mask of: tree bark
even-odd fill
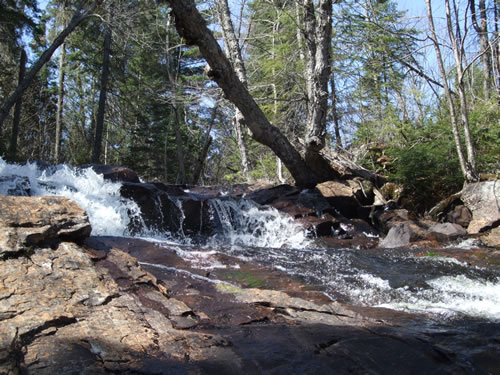
[[[451,91],[448,84],[446,71],[444,65],[440,47],[438,42],[434,24],[431,4],[431,0],[425,0],[427,8],[427,15],[432,36],[431,37],[432,42],[433,42],[437,58],[438,66],[442,77],[445,95],[448,102],[452,126],[452,130],[459,160],[459,163],[464,177],[466,181],[473,181],[475,172],[468,169],[470,169],[466,159],[460,137],[457,115],[455,108]],[[446,0],[447,6],[448,4],[447,10],[449,13],[449,5],[448,0]]]
[[[246,126],[250,129],[255,140],[271,148],[283,162],[290,172],[299,186],[314,186],[322,179],[312,170],[306,164],[298,152],[278,129],[269,122],[247,89],[239,79],[219,45],[208,28],[203,18],[197,10],[193,0],[167,0],[171,7],[175,16],[177,30],[185,40],[187,44],[197,45],[211,68],[210,75],[222,89],[227,97],[239,108],[244,117]]]
[[[61,49],[59,57],[59,68],[58,91],[58,96],[56,118],[55,144],[53,159],[54,163],[59,163],[60,155],[60,149],[62,130],[62,122],[64,99],[64,86],[65,74],[64,70],[66,50],[64,42],[61,46]]]
[[[489,43],[487,19],[485,0],[479,0],[479,11],[480,23],[477,19],[477,11],[475,3],[475,0],[469,0],[469,4],[471,9],[471,17],[473,26],[479,37],[481,58],[484,74],[484,95],[486,99],[490,99],[492,92],[493,73],[492,64],[492,55]]]
[[[328,110],[328,83],[331,71],[331,63],[330,59],[331,51],[332,23],[332,0],[320,0],[317,9],[317,17],[315,13],[315,8],[312,0],[303,0],[304,14],[305,35],[307,50],[306,62],[307,88],[308,101],[307,112],[305,146],[305,161],[308,166],[315,169],[324,178],[329,179],[334,176],[329,176],[332,169],[328,162],[323,158],[320,152],[325,146],[327,114]]]
[[[110,10],[108,7],[108,21],[105,26],[105,30],[103,52],[103,58],[101,75],[99,101],[96,122],[92,158],[92,163],[99,163],[102,147],[102,141],[107,95],[107,90],[109,81],[110,63],[111,45],[112,31],[109,22],[111,19]]]
[[[340,130],[340,120],[337,106],[338,100],[334,74],[332,71],[331,78],[331,100],[332,104],[331,105],[332,117],[334,126],[336,150],[339,151],[342,149],[342,140]]]
[[[452,47],[455,59],[458,81],[458,93],[460,104],[459,108],[460,110],[461,124],[464,131],[465,145],[467,154],[466,175],[465,175],[467,182],[478,181],[478,175],[476,169],[476,165],[474,148],[470,131],[468,112],[468,107],[465,88],[463,79],[464,77],[464,69],[462,64],[464,55],[462,44],[461,32],[460,31],[457,10],[454,1],[455,11],[456,32],[455,35],[453,32],[449,0],[445,0],[445,5],[446,15],[449,37],[452,43]]]
[[[48,62],[55,51],[64,41],[67,36],[84,20],[89,16],[101,1],[93,1],[87,9],[82,9],[87,2],[88,1],[82,1],[82,2],[75,12],[67,27],[57,36],[53,42],[42,54],[27,74],[21,83],[17,87],[13,94],[6,99],[0,109],[0,138],[2,133],[2,126],[12,107],[17,101],[22,94],[31,83],[36,75],[47,62]]]
[[[18,138],[19,132],[21,112],[22,102],[22,94],[16,102],[15,106],[13,122],[12,128],[11,141],[9,147],[8,154],[10,161],[15,161],[16,159]],[[20,61],[19,69],[18,84],[20,84],[23,80],[25,75],[26,69],[27,56],[24,48],[21,48]]]
[[[234,27],[232,22],[229,8],[227,0],[218,0],[216,1],[224,41],[226,46],[228,56],[233,67],[238,77],[245,87],[246,89],[248,85],[246,69],[242,57],[240,45],[234,31]],[[236,139],[239,151],[243,177],[247,182],[249,179],[249,168],[248,155],[242,130],[243,116],[240,110],[236,107],[236,112],[233,121]]]

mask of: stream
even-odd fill
[[[188,261],[193,259],[192,253],[196,253],[198,257],[216,252],[237,257],[243,260],[278,269],[325,293],[330,299],[353,305],[381,307],[427,315],[433,322],[440,322],[445,325],[464,320],[500,324],[500,270],[493,268],[484,268],[470,265],[452,258],[431,255],[417,257],[414,250],[396,249],[375,249],[367,250],[317,247],[300,226],[274,209],[262,207],[248,200],[237,200],[223,197],[212,199],[209,203],[213,219],[218,220],[219,232],[201,244],[193,244],[191,239],[182,236],[145,230],[135,236],[169,246],[182,245],[182,251],[178,253]],[[131,236],[129,225],[131,220],[141,221],[141,211],[133,201],[120,197],[120,183],[109,182],[91,169],[79,169],[63,165],[41,169],[34,163],[23,165],[9,164],[0,158],[0,194],[35,195],[60,195],[75,199],[87,212],[93,229],[92,236]],[[207,269],[225,266],[218,263],[202,265]],[[464,247],[474,245],[467,241],[460,245]]]

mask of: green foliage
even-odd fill
[[[428,124],[425,128],[415,129],[409,137],[409,142],[403,147],[393,147],[388,150],[388,155],[393,158],[391,177],[404,186],[404,193],[405,199],[403,203],[408,207],[420,212],[426,211],[440,200],[460,190],[464,181],[459,166],[455,145],[447,121]]]

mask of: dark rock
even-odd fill
[[[374,186],[370,181],[357,178],[350,180],[340,180],[328,181],[317,185],[316,187],[331,205],[343,215],[348,218],[359,218],[367,220],[369,216],[371,208],[367,206],[372,204],[374,200]]]
[[[95,164],[90,164],[86,165],[82,165],[80,168],[91,168],[98,174],[102,174],[105,179],[114,182],[129,182],[136,183],[140,182],[139,178],[136,173],[136,172],[128,168],[120,166],[107,165]]]
[[[300,190],[296,188],[289,185],[285,184],[273,187],[261,189],[251,193],[245,197],[250,199],[262,205],[272,204],[274,202],[288,196],[295,196],[299,194]]]
[[[372,220],[375,225],[377,229],[384,233],[388,233],[389,230],[396,225],[407,221],[411,219],[412,217],[409,212],[405,209],[387,209],[387,207],[382,207],[375,210],[372,215]]]
[[[0,257],[8,255],[9,253],[29,250],[33,247],[52,240],[59,241],[80,241],[90,236],[91,228],[85,211],[73,201],[64,197],[16,197],[0,195],[0,229]]]
[[[468,233],[473,234],[478,233],[499,225],[500,223],[500,182],[496,180],[494,181],[485,181],[467,184],[462,191],[461,199],[465,205],[472,213],[472,219],[467,229]]]
[[[159,233],[169,232],[174,234],[179,232],[181,228],[180,220],[182,215],[178,206],[171,200],[166,192],[157,188],[156,184],[146,183],[138,183],[124,182],[120,189],[120,194],[125,198],[133,200],[137,204],[141,211],[142,222],[131,222],[129,230],[132,233],[139,233],[144,230],[155,231]],[[143,228],[143,223],[147,228]]]
[[[138,233],[145,229],[161,233],[169,233],[177,237],[194,236],[211,236],[214,232],[214,224],[211,219],[212,213],[209,205],[206,200],[200,199],[194,194],[185,193],[183,189],[179,186],[170,186],[159,183],[135,183],[125,182],[122,186],[120,192],[123,197],[132,200],[137,203],[141,211],[142,222],[131,222],[132,228],[128,229],[133,233]],[[146,228],[141,227],[144,224]]]
[[[31,196],[31,186],[30,181],[28,177],[22,176],[10,175],[12,176],[0,176],[0,193],[13,196]]]

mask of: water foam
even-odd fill
[[[140,210],[133,201],[122,198],[120,194],[121,184],[104,180],[103,176],[94,172],[91,168],[78,169],[63,165],[49,168],[43,171],[39,169],[35,163],[28,163],[23,165],[9,164],[0,158],[0,177],[17,176],[27,178],[30,183],[30,195],[64,196],[73,199],[87,212],[92,228],[92,235],[109,235],[120,236],[129,234],[129,225],[132,217],[140,218]],[[12,188],[12,184],[0,184],[0,194],[5,194]]]
[[[216,213],[219,220],[224,238],[232,245],[241,245],[253,247],[276,248],[286,247],[299,248],[303,248],[311,245],[312,241],[307,238],[306,233],[302,226],[294,222],[292,217],[282,214],[277,210],[271,207],[263,207],[252,201],[243,199],[214,199],[209,202]]]

